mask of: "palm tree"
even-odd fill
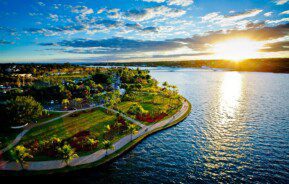
[[[30,150],[21,145],[17,146],[16,145],[15,149],[11,150],[10,153],[12,157],[16,162],[20,164],[22,169],[26,169],[24,167],[26,157],[27,158],[32,158],[34,157],[30,154]]]
[[[57,152],[58,150],[58,154],[61,159],[63,159],[63,160],[66,164],[67,166],[68,164],[68,162],[74,158],[77,158],[78,156],[75,152],[71,147],[70,145],[64,145],[63,147],[59,148],[58,148]]]
[[[128,131],[130,132],[131,136],[131,140],[132,142],[132,137],[134,133],[135,135],[138,131],[137,130],[137,126],[134,124],[129,124],[128,127]]]
[[[103,144],[103,148],[107,151],[106,152],[105,156],[107,156],[109,148],[110,149],[114,149],[113,143],[112,142],[108,140],[105,140],[101,143]]]

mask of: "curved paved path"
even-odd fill
[[[183,116],[187,111],[189,107],[188,101],[184,101],[182,108],[173,116],[167,119],[160,121],[160,122],[150,126],[146,126],[135,120],[134,119],[134,123],[140,124],[142,125],[140,130],[139,130],[137,134],[133,135],[128,135],[122,138],[118,141],[113,144],[115,149],[111,150],[108,150],[108,155],[113,153],[117,151],[130,142],[145,134],[146,133],[154,131],[154,130],[165,126],[169,124],[175,120]],[[58,169],[66,167],[66,163],[60,160],[53,160],[51,161],[37,161],[27,162],[27,170],[49,170]],[[77,166],[95,162],[100,160],[101,159],[106,156],[106,151],[103,149],[100,150],[95,152],[89,155],[73,159],[68,165],[73,166]],[[3,162],[0,166],[0,170],[12,170],[17,171],[22,170],[19,164],[15,162]],[[124,115],[123,117],[128,118],[130,118]]]

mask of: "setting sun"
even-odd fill
[[[248,39],[242,38],[238,39],[229,40],[224,42],[215,43],[217,44],[213,45],[213,49],[216,57],[222,59],[227,59],[235,61],[238,61],[249,58],[253,58],[258,56],[258,51],[262,46],[260,43],[252,41]]]

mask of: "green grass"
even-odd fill
[[[64,117],[42,126],[36,127],[32,129],[23,137],[22,142],[36,139],[41,140],[46,140],[53,137],[57,137],[63,139],[69,138],[70,137],[81,131],[88,130],[94,133],[99,134],[103,133],[106,125],[111,125],[115,119],[115,115],[111,115],[106,113],[101,109],[97,109],[92,112],[83,113],[76,117],[71,117],[71,115]]]
[[[84,152],[77,152],[78,156],[82,156],[90,154],[101,149],[101,143],[103,140],[103,136],[105,132],[107,125],[114,125],[116,118],[115,114],[107,114],[105,110],[100,108],[97,108],[93,110],[88,110],[81,112],[79,116],[74,117],[70,115],[51,122],[47,124],[33,128],[22,138],[20,144],[24,144],[26,142],[32,141],[36,139],[40,141],[43,140],[47,140],[51,138],[55,137],[63,139],[67,139],[71,137],[77,133],[85,130],[89,130],[93,134],[97,136],[100,145],[95,149],[91,151]],[[55,158],[41,155],[36,155],[33,159],[29,159],[29,161],[38,161],[51,160],[55,160]],[[115,133],[111,141],[114,142],[129,134],[128,132],[124,132],[120,133]],[[8,152],[3,155],[6,160],[11,160],[10,154]],[[136,127],[139,129],[141,127]]]
[[[164,119],[171,116],[177,112],[181,107],[182,105],[180,101],[176,99],[171,99],[162,95],[158,93],[155,94],[146,92],[134,92],[128,95],[133,97],[132,101],[124,101],[118,104],[118,109],[126,114],[131,105],[135,103],[138,104],[142,105],[143,108],[148,111],[152,114],[157,111],[159,111],[156,109],[159,109],[168,108],[167,112],[168,116],[164,118]],[[145,122],[141,122],[147,125],[149,125],[152,123]]]

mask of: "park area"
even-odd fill
[[[117,107],[119,111],[120,111],[134,119],[135,119],[147,125],[150,125],[159,122],[159,121],[171,116],[177,112],[181,108],[182,104],[180,98],[169,96],[164,95],[163,93],[155,92],[134,91],[128,94],[127,94],[123,101],[119,103]]]
[[[105,147],[108,141],[112,144],[126,135],[133,133],[141,128],[140,127],[129,122],[118,114],[112,112],[100,107],[97,108],[74,112],[66,116],[62,116],[51,122],[32,128],[21,140],[18,146],[23,146],[27,149],[31,150],[31,157],[25,159],[34,161],[41,160],[52,160],[59,157],[59,148],[66,146],[68,146],[72,148],[78,156],[84,156],[101,149]],[[3,156],[9,160],[13,159],[10,153],[6,152]],[[58,113],[59,117],[63,113]]]

